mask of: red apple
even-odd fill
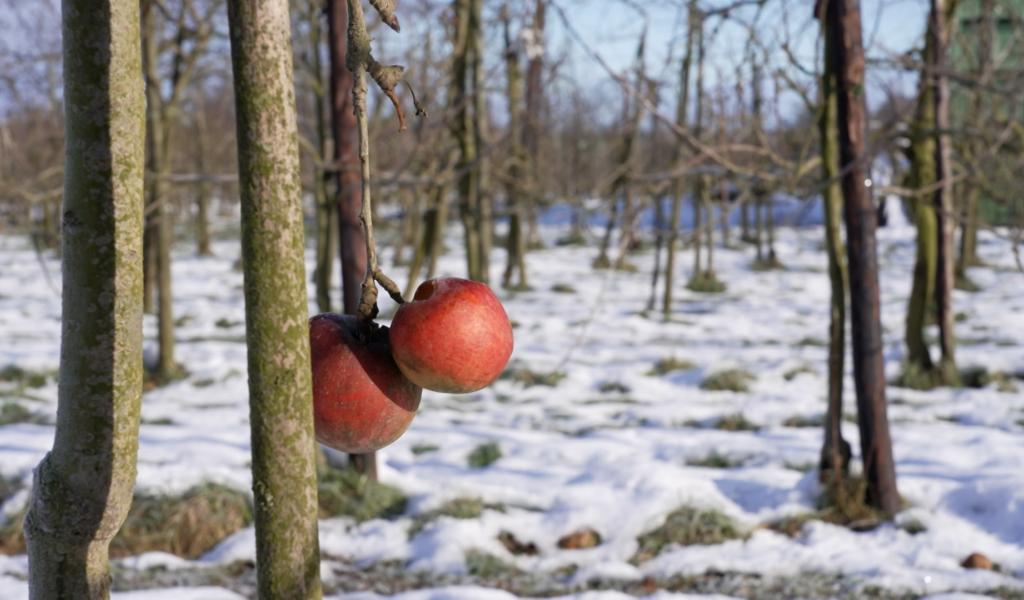
[[[497,378],[507,364],[513,348],[513,337],[510,321],[501,303],[486,284],[454,277],[424,281],[418,288],[412,300],[401,305],[395,315],[389,333],[392,352],[396,362],[407,378],[422,387],[441,392],[458,393],[472,392],[487,386]]]
[[[422,389],[407,379],[397,367],[391,355],[386,329],[379,326],[360,324],[354,316],[321,313],[310,320],[310,332],[315,428],[317,441],[338,450],[350,453],[365,453],[377,450],[395,441],[409,426],[419,405]]]

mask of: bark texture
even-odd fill
[[[288,7],[287,0],[231,0],[228,5],[236,110],[241,202],[253,476],[259,598],[290,599],[319,598],[321,594],[317,533],[317,492],[305,278],[303,221],[300,197],[299,162]]]
[[[66,121],[65,177],[62,228],[63,257],[62,337],[58,412],[54,445],[35,470],[33,492],[24,526],[28,549],[30,597],[38,599],[102,599],[110,594],[108,547],[129,511],[135,478],[142,377],[142,255],[145,104],[141,73],[139,2],[135,0],[63,1],[64,96]]]
[[[846,473],[851,455],[851,445],[843,439],[841,428],[842,419],[843,387],[845,372],[845,330],[848,277],[841,230],[842,222],[843,200],[839,177],[839,144],[837,126],[836,73],[831,58],[835,51],[833,35],[823,26],[824,42],[824,71],[821,83],[822,94],[819,121],[819,128],[824,181],[829,182],[823,194],[826,246],[831,293],[830,308],[828,364],[828,405],[826,414],[824,440],[819,467],[822,481],[826,479],[828,471],[834,477]],[[819,13],[818,17],[825,23],[825,15]]]
[[[831,57],[836,78],[840,160],[847,232],[847,244],[850,287],[854,374],[862,455],[869,503],[885,514],[894,515],[900,507],[887,413],[880,308],[876,238],[877,214],[865,183],[866,173],[866,110],[864,94],[864,58],[859,0],[827,0],[827,25],[835,42],[835,51]]]

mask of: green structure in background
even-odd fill
[[[958,0],[948,63],[955,75],[950,80],[951,124],[955,132],[978,132],[982,134],[961,133],[953,136],[954,143],[967,168],[980,175],[970,180],[978,185],[959,186],[958,203],[971,219],[971,210],[985,225],[1016,225],[1024,221],[1024,198],[1020,193],[1018,164],[1024,149],[1024,103],[1020,91],[1024,86],[1024,0]],[[994,156],[990,151],[995,138],[1010,134]]]

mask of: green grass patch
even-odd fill
[[[42,424],[46,422],[46,419],[34,413],[18,402],[10,401],[5,401],[0,406],[0,426],[13,424],[24,423]]]
[[[638,537],[638,550],[631,560],[634,564],[639,564],[657,556],[667,547],[674,545],[711,545],[745,537],[738,526],[724,513],[711,509],[701,509],[689,506],[681,506],[668,515],[662,524]]]
[[[378,518],[393,518],[404,513],[407,506],[407,498],[401,490],[371,479],[350,468],[338,469],[324,466],[319,469],[318,482],[319,513],[322,518],[346,516],[360,522]]]
[[[56,374],[52,371],[35,371],[27,370],[17,365],[11,364],[0,370],[0,382],[14,384],[19,387],[26,388],[37,389],[45,386],[50,378]]]
[[[691,291],[698,293],[722,293],[726,291],[727,285],[717,277],[713,271],[707,271],[694,276],[687,282],[686,287]]]
[[[799,340],[796,344],[796,346],[801,347],[828,347],[828,341],[820,338],[812,337],[804,337]]]
[[[990,371],[982,366],[971,366],[960,370],[959,376],[961,384],[965,387],[979,389],[994,385],[998,391],[1006,393],[1016,393],[1018,389],[1013,376],[999,371]]]
[[[470,576],[486,580],[503,579],[522,575],[522,571],[513,565],[491,554],[475,549],[466,551],[464,558],[467,571]]]
[[[550,288],[552,292],[562,294],[575,294],[577,290],[574,286],[564,283],[556,283]]]
[[[817,371],[814,367],[804,364],[787,370],[783,375],[784,381],[791,381],[803,374],[809,374],[813,375],[817,373]]]
[[[499,445],[495,442],[488,442],[478,445],[467,457],[467,463],[469,467],[476,469],[486,468],[494,463],[502,457],[502,453]]]
[[[676,358],[675,356],[670,356],[658,360],[647,373],[647,375],[655,376],[659,376],[678,371],[692,370],[698,368],[697,364],[689,360]]]
[[[424,529],[429,524],[441,517],[448,517],[458,519],[475,519],[480,517],[485,510],[495,510],[504,513],[505,507],[501,504],[486,504],[482,499],[474,497],[460,497],[448,501],[436,509],[419,514],[414,517],[409,532],[410,539],[414,537]]]
[[[784,270],[785,268],[784,264],[775,256],[770,256],[757,259],[751,262],[750,269],[756,272],[763,272],[777,270]]]
[[[626,385],[617,381],[609,381],[607,382],[602,382],[598,388],[599,392],[604,393],[618,393],[627,394],[632,390]]]
[[[709,391],[728,391],[740,393],[749,392],[751,384],[756,380],[756,376],[752,373],[743,369],[736,368],[717,371],[707,376],[700,384],[701,389]]]
[[[228,536],[252,523],[252,509],[248,494],[222,485],[208,483],[193,488],[179,496],[162,496],[136,495],[126,521],[111,543],[110,557],[124,557],[151,551],[160,551],[191,559],[198,558]]]
[[[741,467],[745,462],[745,458],[733,458],[717,452],[713,452],[703,457],[687,461],[687,465],[692,466],[709,468],[728,469]]]
[[[734,413],[719,418],[715,423],[714,428],[724,431],[758,431],[760,426],[748,420],[743,413]]]
[[[429,453],[437,452],[440,448],[439,446],[432,444],[416,444],[411,447],[411,452],[415,455],[421,455]]]
[[[781,424],[786,427],[803,428],[819,427],[823,426],[824,420],[824,415],[819,415],[810,416],[800,415],[796,415],[786,418]]]
[[[539,371],[535,371],[525,367],[512,367],[504,371],[499,378],[508,381],[521,384],[525,387],[541,386],[556,387],[566,376],[565,372],[557,371],[545,372]]]

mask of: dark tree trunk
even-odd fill
[[[821,140],[822,176],[828,184],[823,194],[826,246],[831,289],[828,364],[828,405],[825,421],[824,441],[819,466],[820,481],[835,480],[846,475],[851,455],[851,446],[842,436],[843,399],[845,351],[846,298],[848,289],[848,277],[841,231],[842,223],[843,200],[839,177],[839,144],[837,126],[837,108],[835,63],[832,59],[835,41],[825,23],[825,15],[819,12],[824,38],[824,71],[821,82],[820,114],[818,126]]]
[[[346,65],[348,13],[344,0],[328,0],[328,35],[329,41],[331,117],[334,142],[334,160],[336,172],[338,226],[339,230],[338,241],[342,275],[343,313],[353,315],[357,313],[363,280],[367,269],[367,259],[364,232],[359,216],[362,202],[355,115],[352,103],[353,76]],[[377,479],[376,453],[350,456],[350,463],[357,471],[373,480]]]
[[[876,240],[876,216],[875,207],[865,185],[866,171],[866,112],[864,70],[865,66],[862,42],[860,0],[826,0],[828,4],[826,22],[836,48],[831,58],[836,79],[840,157],[845,210],[850,287],[854,373],[863,464],[869,503],[891,517],[899,510],[901,501],[897,488],[894,459],[887,415]]]
[[[56,428],[53,446],[36,468],[24,529],[28,552],[30,597],[38,599],[106,599],[111,589],[107,548],[128,514],[135,480],[142,378],[142,255],[145,101],[141,77],[139,1],[135,0],[64,0],[62,13],[66,139],[62,217],[64,255],[59,387]]]

